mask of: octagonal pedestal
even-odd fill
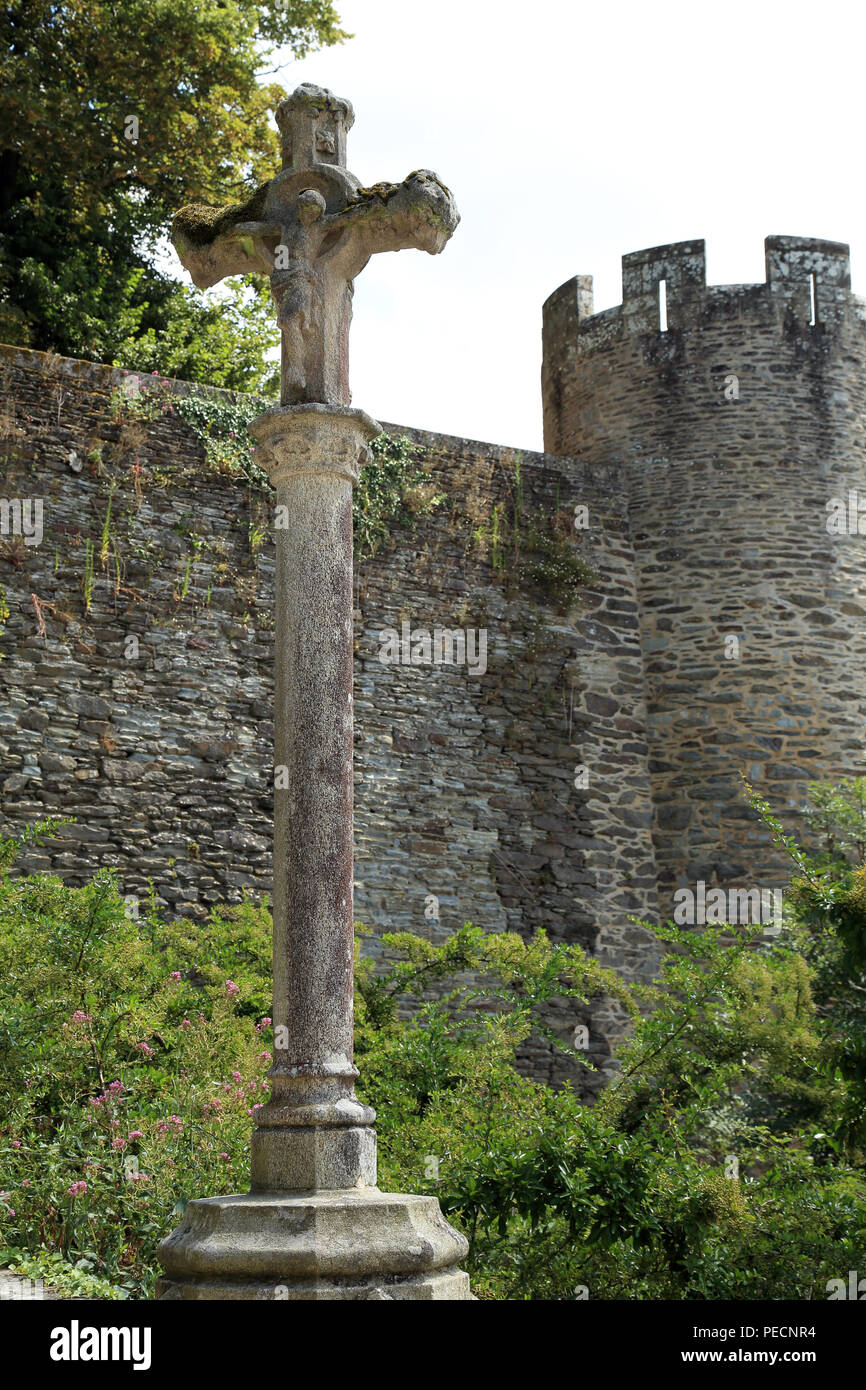
[[[164,1271],[154,1291],[159,1299],[226,1300],[472,1300],[467,1275],[457,1267],[469,1249],[466,1240],[445,1221],[435,1197],[384,1193],[373,1187],[347,1190],[288,1193],[257,1192],[190,1201],[180,1226],[159,1245],[159,1259]]]

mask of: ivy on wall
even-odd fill
[[[259,396],[211,397],[191,395],[173,397],[174,412],[189,426],[204,448],[206,462],[213,471],[242,479],[253,488],[270,490],[271,486],[267,473],[254,462],[252,441],[247,429],[252,420],[274,405],[273,401]]]
[[[360,562],[378,552],[387,541],[390,534],[390,522],[409,524],[417,517],[431,512],[445,500],[444,494],[437,493],[431,476],[420,461],[423,450],[405,435],[394,437],[383,433],[373,440],[371,447],[372,458],[363,471],[353,499],[355,548],[356,557]]]
[[[158,377],[140,379],[137,394],[129,395],[121,388],[112,394],[113,417],[121,423],[147,422],[167,413],[174,413],[187,424],[204,449],[206,463],[213,471],[243,481],[252,491],[273,492],[267,473],[256,464],[249,429],[250,422],[275,404],[272,400],[256,395],[177,395],[166,381]],[[358,563],[375,554],[388,541],[391,523],[407,524],[420,515],[428,514],[445,499],[436,493],[431,476],[420,461],[422,449],[405,435],[397,437],[383,433],[371,442],[371,457],[353,494],[355,557]]]

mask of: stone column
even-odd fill
[[[276,490],[277,532],[275,664],[274,1059],[271,1102],[258,1112],[252,1150],[253,1190],[341,1189],[376,1184],[375,1115],[354,1096],[353,1031],[353,707],[352,490],[379,426],[361,410],[309,404],[269,411],[253,423],[257,462],[268,471]]]
[[[468,1277],[459,1267],[469,1245],[443,1218],[435,1197],[380,1193],[376,1187],[375,1113],[355,1098],[353,1051],[352,489],[379,425],[361,410],[312,403],[269,410],[251,425],[259,461],[275,483],[277,508],[274,911],[274,1058],[271,1102],[256,1113],[250,1193],[190,1201],[181,1226],[162,1242],[158,1253],[165,1274],[156,1284],[156,1297],[178,1300],[470,1300]]]

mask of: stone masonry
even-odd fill
[[[744,803],[741,778],[746,776],[796,832],[808,782],[862,774],[866,675],[866,567],[861,533],[831,534],[828,508],[866,495],[866,304],[850,292],[848,247],[794,236],[766,240],[766,284],[707,287],[702,240],[655,248],[623,257],[623,305],[593,316],[591,277],[580,276],[559,288],[545,304],[543,390],[546,449],[618,468],[629,500],[647,697],[654,840],[663,912],[671,911],[671,890],[701,881],[722,886],[782,886],[788,868]],[[667,329],[661,332],[659,286],[665,280]],[[738,653],[730,658],[730,636],[737,637]]]

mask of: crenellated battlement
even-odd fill
[[[695,240],[630,253],[622,257],[622,303],[620,310],[626,330],[642,332],[661,328],[661,304],[663,299],[666,308],[668,329],[684,326],[692,318],[706,289],[706,261],[704,240]],[[664,294],[659,291],[663,284]]]
[[[593,276],[577,275],[554,291],[543,306],[545,358],[550,369],[571,340],[579,340],[581,351],[591,350],[622,334],[649,334],[700,327],[708,319],[753,313],[759,320],[774,316],[780,325],[792,316],[807,326],[831,327],[840,321],[847,306],[858,307],[861,318],[865,303],[851,294],[849,247],[845,244],[797,236],[770,236],[765,239],[766,282],[750,285],[707,286],[705,241],[692,240],[640,250],[622,256],[622,304],[598,314],[593,313]]]

